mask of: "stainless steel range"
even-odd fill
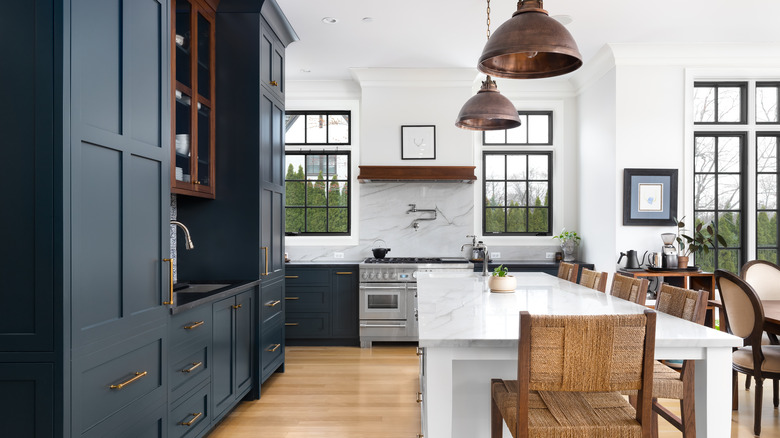
[[[359,307],[360,339],[361,347],[367,348],[377,341],[418,341],[417,304],[417,272],[473,271],[473,264],[462,258],[404,258],[365,259],[359,266]]]

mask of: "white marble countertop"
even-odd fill
[[[479,347],[516,346],[519,332],[519,311],[526,310],[533,314],[563,314],[585,315],[642,313],[645,307],[542,273],[515,273],[518,285],[515,293],[491,293],[487,287],[487,277],[482,277],[480,273],[419,273],[418,278],[419,344],[423,347],[459,347],[470,346]],[[658,312],[656,328],[656,349],[681,345],[703,347],[724,347],[741,346],[741,338]]]

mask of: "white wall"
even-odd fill
[[[611,69],[602,76],[593,80],[579,96],[578,103],[578,160],[579,178],[577,186],[577,196],[579,203],[579,220],[578,231],[583,240],[580,259],[593,263],[597,270],[610,272],[614,270],[615,263],[616,233],[619,192],[616,185],[617,175],[615,160],[617,145],[615,124],[616,114],[615,70]]]

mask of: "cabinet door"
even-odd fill
[[[212,388],[213,411],[216,417],[229,406],[235,397],[234,351],[233,336],[233,331],[235,312],[235,297],[229,297],[213,304],[213,341],[212,372]]]
[[[0,93],[0,130],[3,134],[3,158],[0,162],[0,176],[14,188],[5,192],[3,198],[3,212],[0,216],[0,277],[3,283],[0,299],[0,351],[53,351],[54,298],[54,263],[62,262],[61,257],[56,257],[55,244],[63,236],[54,227],[54,174],[50,171],[55,164],[54,105],[54,59],[53,52],[54,34],[53,3],[48,1],[25,1],[3,4],[3,24],[0,28],[0,38],[5,41],[14,41],[6,54],[2,72],[3,82],[7,84]]]
[[[263,31],[261,37],[261,82],[266,89],[279,99],[284,100],[285,84],[285,77],[284,79],[285,68],[284,61],[285,51],[284,47],[270,28],[264,22]]]
[[[70,84],[71,110],[69,147],[66,152],[70,165],[64,178],[63,196],[70,202],[63,214],[71,234],[64,252],[70,255],[70,302],[65,305],[72,310],[72,344],[75,349],[105,338],[119,340],[143,325],[166,317],[167,309],[162,303],[167,293],[167,270],[162,259],[169,256],[169,138],[170,128],[167,98],[169,90],[168,39],[168,1],[72,0],[70,15]]]
[[[54,364],[5,363],[0,365],[0,424],[2,428],[2,435],[9,437],[23,437],[38,438],[55,436],[54,429]]]
[[[262,321],[261,332],[259,347],[258,376],[261,376],[261,381],[263,381],[284,362],[285,349],[284,340],[284,323],[286,308],[286,301],[282,300],[283,306],[282,310],[266,320]],[[264,282],[261,286],[261,295],[264,297],[279,297],[284,296],[285,282],[283,278],[276,281]]]
[[[235,296],[237,309],[235,311],[235,360],[236,394],[240,396],[244,391],[249,389],[252,385],[252,349],[254,336],[253,335],[253,318],[254,290],[250,290]]]
[[[282,278],[284,269],[284,242],[283,238],[284,222],[284,185],[282,169],[284,164],[283,120],[284,109],[282,104],[267,94],[262,94],[260,101],[260,135],[260,180],[261,198],[260,215],[262,263],[261,272],[267,280]]]
[[[335,338],[358,338],[358,273],[357,269],[342,269],[334,269],[332,296],[332,336]]]

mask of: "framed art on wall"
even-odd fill
[[[435,130],[435,125],[406,125],[402,127],[402,159],[407,160],[436,159]]]
[[[675,218],[677,214],[677,183],[678,169],[635,169],[625,168],[624,172],[623,203],[623,225],[655,226],[662,225],[675,225]]]

